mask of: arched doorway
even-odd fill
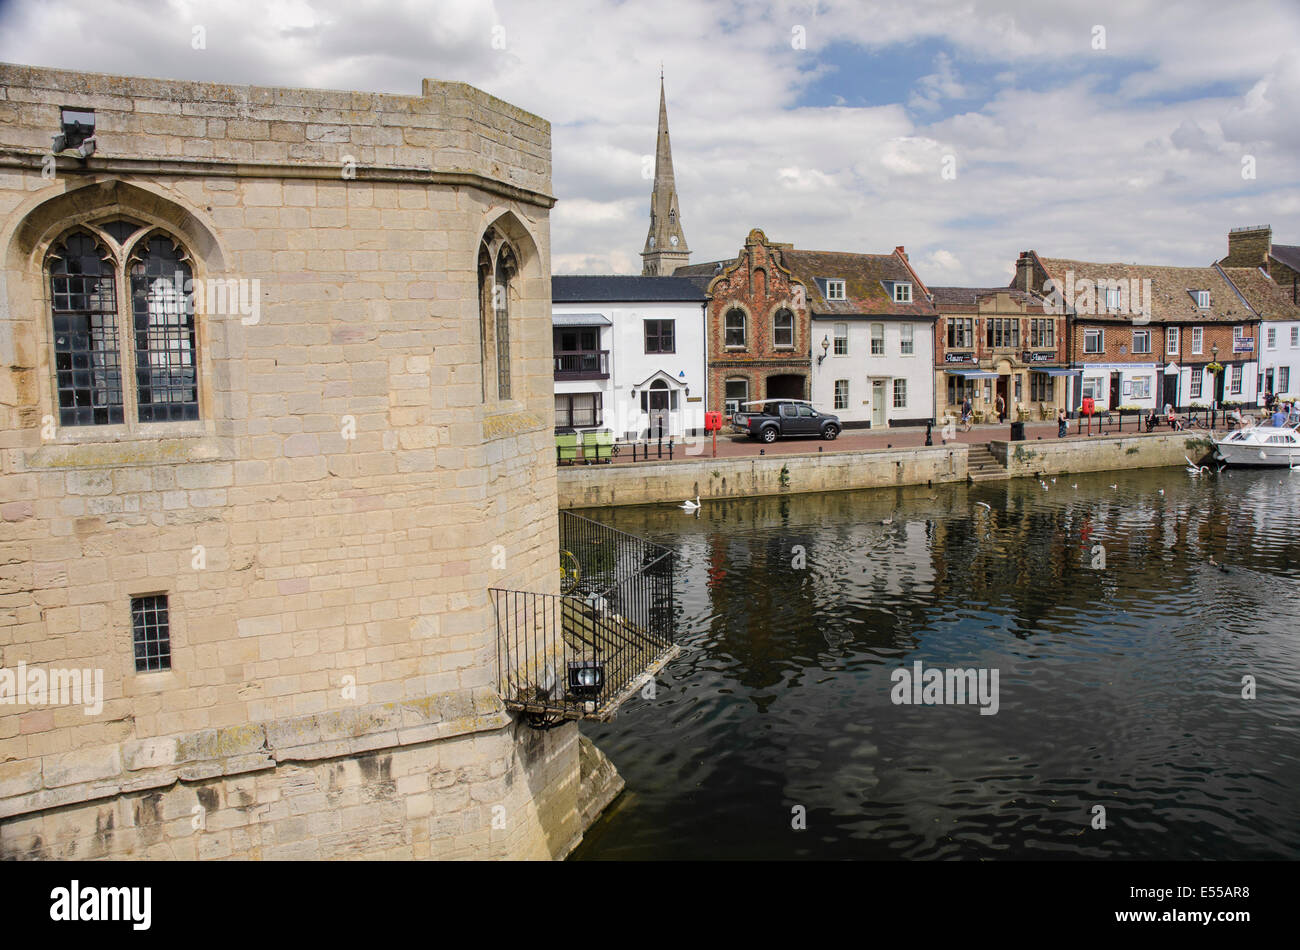
[[[806,399],[806,377],[798,374],[777,374],[768,377],[766,381],[766,399]]]
[[[649,437],[653,440],[671,436],[671,395],[667,383],[661,379],[656,379],[651,383],[648,393]]]

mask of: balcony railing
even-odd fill
[[[593,351],[559,352],[554,353],[556,379],[578,380],[607,378],[609,374],[608,369],[608,350]]]
[[[560,512],[560,566],[563,592],[558,595],[498,589],[490,590],[497,627],[499,692],[507,708],[525,713],[533,726],[546,727],[581,718],[611,719],[618,706],[679,652],[674,642],[673,555],[668,549],[569,512]]]

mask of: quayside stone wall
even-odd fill
[[[265,88],[117,77],[0,64],[0,665],[103,670],[104,708],[0,705],[0,856],[301,857],[562,856],[582,835],[577,727],[534,733],[508,717],[495,690],[496,643],[489,587],[554,592],[558,582],[549,281],[550,125],[464,84],[426,81],[419,96]],[[257,318],[196,307],[200,419],[185,422],[58,427],[47,264],[49,251],[70,227],[124,218],[179,242],[199,280],[258,282]],[[513,248],[519,269],[509,288],[511,398],[495,399],[495,361],[480,342],[479,244],[487,232]],[[129,599],[158,592],[170,598],[172,669],[136,673]],[[91,159],[46,158],[61,106],[95,109],[97,149]]]
[[[696,498],[713,499],[966,481],[968,445],[955,442],[948,445],[909,449],[831,452],[803,455],[779,455],[738,458],[690,458],[669,462],[564,466],[558,472],[559,504],[565,508],[652,504]]]

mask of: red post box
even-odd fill
[[[1084,397],[1082,400],[1081,412],[1085,415],[1090,416],[1094,414],[1095,410],[1094,397]]]
[[[710,411],[705,413],[705,429],[709,432],[716,432],[722,428],[722,413],[718,411]]]

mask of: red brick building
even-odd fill
[[[1256,399],[1256,369],[1259,317],[1221,267],[1168,267],[1039,257],[1033,250],[1021,253],[1014,286],[1041,291],[1066,313],[1066,361],[1083,371],[1070,388],[1068,408],[1076,410],[1084,398],[1092,398],[1099,408],[1207,407],[1212,403],[1254,403]]]
[[[808,292],[804,284],[794,277],[783,261],[783,254],[791,245],[770,242],[761,230],[753,229],[735,260],[677,267],[674,276],[689,277],[705,288],[710,298],[707,306],[705,335],[707,352],[708,408],[734,412],[740,403],[765,398],[808,399],[811,354]]]

